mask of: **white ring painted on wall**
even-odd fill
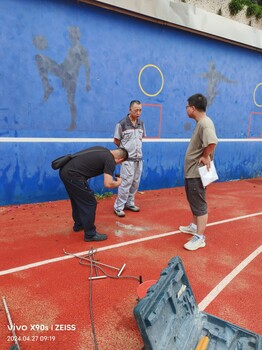
[[[262,87],[262,83],[259,83],[255,88],[253,94],[253,98],[254,102],[257,107],[262,107],[262,104],[258,104],[256,101],[256,93],[258,88],[261,87]]]
[[[138,83],[141,90],[145,95],[150,97],[154,97],[161,93],[162,90],[164,85],[164,78],[162,72],[158,66],[152,64],[148,64],[143,67],[142,68],[139,73],[138,79]],[[161,86],[159,90],[156,93],[152,94],[147,93],[143,88],[141,84],[141,76],[144,70],[150,67],[155,68],[159,73],[161,77]]]

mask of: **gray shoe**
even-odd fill
[[[129,206],[127,205],[126,204],[125,209],[135,212],[139,212],[140,210],[140,208],[139,207],[134,205],[133,206]]]
[[[125,212],[122,210],[118,210],[114,209],[114,213],[119,217],[125,217]]]
[[[180,226],[179,228],[180,232],[191,234],[193,235],[197,233],[197,230],[193,228],[192,223],[187,226]]]

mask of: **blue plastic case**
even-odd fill
[[[163,270],[158,281],[147,291],[147,295],[139,301],[134,310],[134,315],[144,343],[144,350],[195,350],[200,339],[205,336],[209,336],[209,342],[207,350],[262,350],[262,337],[258,334],[249,331],[199,310],[180,257],[176,256],[168,262],[168,267]]]

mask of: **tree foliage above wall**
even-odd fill
[[[262,17],[262,0],[231,0],[229,4],[229,10],[231,15],[233,16],[240,12],[242,9],[243,11],[244,6],[247,6],[246,12],[246,16],[249,17],[255,16],[257,20],[261,19]]]

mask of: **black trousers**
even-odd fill
[[[60,177],[63,182],[71,202],[72,212],[72,216],[76,226],[84,226],[84,231],[85,237],[90,237],[96,235],[96,226],[94,225],[96,212],[97,202],[93,191],[88,187],[88,182],[84,181],[68,179],[65,174],[60,171]]]

